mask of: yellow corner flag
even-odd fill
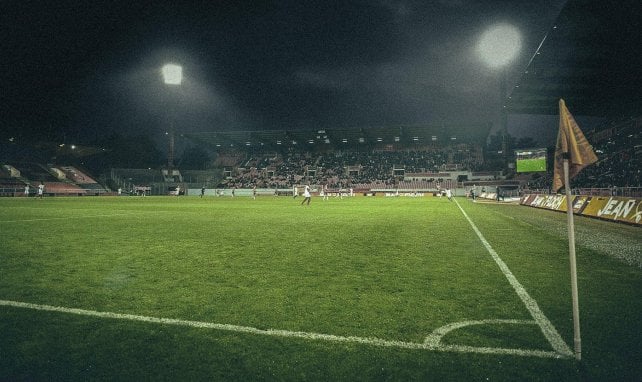
[[[563,160],[566,156],[569,162],[569,180],[575,176],[584,168],[598,161],[597,157],[589,143],[571,114],[567,108],[563,99],[560,99],[559,104],[559,129],[555,153],[554,162],[553,192],[556,192],[564,186]]]

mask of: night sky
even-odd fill
[[[110,131],[161,136],[172,121],[180,132],[276,129],[304,129],[492,122],[497,127],[499,123],[501,70],[489,68],[476,49],[483,32],[497,23],[511,24],[521,32],[521,51],[506,68],[509,85],[514,83],[564,5],[564,0],[501,1],[497,0],[401,0],[191,1],[5,1],[0,2],[0,80],[0,124],[3,139],[10,136],[68,142],[88,142]],[[183,65],[184,80],[180,88],[164,85],[160,69],[167,61]]]

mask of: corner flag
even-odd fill
[[[563,99],[559,99],[559,111],[560,115],[559,124],[559,129],[554,160],[553,192],[556,192],[564,186],[569,187],[564,182],[563,165],[563,161],[565,157],[569,160],[569,179],[574,177],[584,168],[596,162],[597,158],[591,146],[585,137],[580,128],[567,108]]]
[[[571,194],[570,179],[576,175],[584,168],[597,161],[597,157],[571,114],[566,107],[564,100],[560,98],[559,103],[560,122],[554,163],[553,191],[557,192],[563,186],[565,187],[568,233],[570,269],[571,273],[571,287],[573,314],[574,340],[574,350],[576,359],[581,361],[581,343],[577,273],[574,228],[573,207]]]

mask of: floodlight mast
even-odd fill
[[[174,64],[167,64],[163,66],[162,71],[163,78],[166,85],[177,86],[181,85],[182,81],[182,66]],[[168,169],[170,176],[174,165],[174,148],[175,144],[174,123],[174,114],[170,118],[170,128],[168,133],[169,137],[168,162]]]

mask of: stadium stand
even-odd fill
[[[598,157],[598,162],[584,169],[573,181],[574,194],[593,195],[642,196],[642,119],[638,118],[621,121],[616,121],[586,133],[587,139],[591,142]],[[525,181],[525,188],[532,193],[550,193],[550,188],[552,184],[552,170]],[[552,167],[553,160],[550,156],[549,161]]]
[[[86,195],[99,195],[104,193],[108,193],[109,191],[86,173],[73,166],[62,166],[56,168],[65,175],[66,179],[70,180],[84,190]]]
[[[24,195],[25,186],[28,185],[31,189],[30,194],[35,194],[38,184],[43,183],[45,187],[45,195],[75,196],[90,195],[97,195],[109,193],[109,191],[85,173],[78,170],[77,168],[69,166],[48,166],[32,162],[12,162],[11,164],[7,163],[2,165],[2,170],[0,176],[0,195],[5,196],[15,196]]]
[[[27,162],[14,163],[16,162],[10,164],[20,172],[20,178],[27,179],[32,182],[57,182],[58,178],[49,171],[46,166],[37,163]]]
[[[87,192],[86,190],[72,183],[62,182],[44,182],[45,189],[44,190],[45,194],[51,196],[56,195],[63,196],[61,195],[72,196],[81,196],[86,194]]]
[[[577,186],[583,188],[589,187],[598,188],[629,187],[642,187],[642,134],[640,130],[642,122],[638,120],[630,120],[599,131],[593,131],[590,135],[590,139],[598,156],[599,160],[594,166],[590,166],[580,173],[575,181]]]
[[[496,193],[499,189],[502,195],[517,196],[524,191],[549,192],[552,181],[552,172],[528,174],[512,174],[500,171],[490,171],[484,161],[483,144],[479,143],[442,140],[440,144],[417,145],[406,141],[391,148],[384,145],[372,145],[365,147],[330,145],[319,148],[316,144],[300,145],[291,144],[280,148],[238,144],[233,148],[227,147],[217,159],[222,163],[226,163],[223,180],[216,187],[241,189],[253,187],[286,188],[294,184],[309,183],[315,185],[325,184],[331,189],[350,187],[357,190],[376,189],[384,190],[397,189],[412,189],[435,190],[441,188],[461,188],[467,191],[474,187]],[[630,119],[623,122],[612,122],[587,133],[600,159],[599,163],[589,167],[573,181],[577,192],[584,191],[589,194],[636,193],[640,186],[641,150],[639,119]],[[347,139],[355,139],[360,133],[371,138],[377,135],[364,129]],[[247,133],[243,139],[249,139],[253,134]],[[549,157],[549,165],[552,169],[553,160]],[[222,134],[217,132],[217,139],[222,139]],[[228,143],[235,138],[229,136]]]
[[[111,192],[100,184],[109,184],[112,190],[120,189],[125,193],[132,193],[143,188],[153,195],[170,195],[178,186],[182,190],[207,188],[214,189],[238,189],[291,190],[293,185],[308,184],[335,190],[352,188],[357,192],[372,190],[398,190],[434,192],[448,188],[467,193],[473,188],[515,196],[524,193],[550,193],[553,148],[549,148],[549,172],[516,175],[505,171],[492,171],[484,150],[488,130],[466,138],[464,133],[430,128],[374,128],[303,131],[205,133],[192,137],[209,147],[213,157],[208,170],[158,169],[133,169],[115,168],[104,174],[100,183],[77,166],[41,165],[29,152],[12,145],[9,155],[32,160],[4,160],[0,185],[1,195],[21,195],[27,183],[33,188],[42,181],[46,184],[48,193],[64,195],[97,195]],[[641,118],[630,118],[607,123],[586,133],[598,156],[599,162],[587,168],[573,181],[574,193],[590,195],[642,195],[642,155]]]
[[[9,165],[3,165],[0,171],[0,196],[14,196],[23,195],[25,186],[27,183],[19,179],[19,174],[18,170]]]
[[[462,172],[470,173],[468,163],[475,161],[470,153],[479,153],[479,150],[469,149],[458,152],[449,147],[444,150],[432,147],[426,150],[382,151],[378,150],[364,151],[339,150],[335,151],[328,150],[316,153],[289,148],[281,153],[270,151],[262,156],[255,151],[248,157],[236,154],[239,161],[228,173],[224,180],[216,186],[220,188],[249,188],[253,186],[272,188],[288,188],[295,184],[303,182],[326,185],[330,190],[349,187],[357,190],[406,188],[407,189],[436,189],[440,187],[451,187],[455,185],[457,176],[461,176]],[[451,163],[456,154],[462,159],[462,163]],[[447,169],[454,172],[441,172]]]

